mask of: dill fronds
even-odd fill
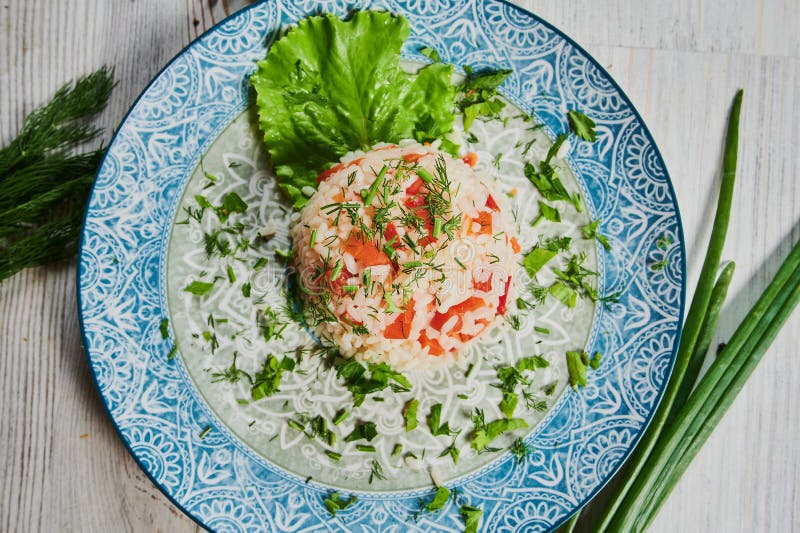
[[[101,134],[101,129],[85,122],[104,108],[115,84],[113,68],[104,67],[93,73],[61,87],[49,102],[28,115],[17,137],[0,150],[0,281],[23,269],[73,257],[77,248],[84,208],[93,180],[103,156],[103,149],[77,154],[71,150]]]

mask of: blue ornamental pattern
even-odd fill
[[[126,445],[149,476],[175,503],[205,527],[217,531],[461,531],[458,505],[467,503],[484,509],[483,528],[488,531],[543,531],[553,529],[599,490],[630,452],[658,403],[673,360],[683,312],[685,277],[684,244],[677,206],[666,168],[648,131],[624,94],[594,60],[561,33],[529,13],[499,0],[356,0],[296,1],[270,0],[237,13],[194,42],[161,72],[132,108],[109,147],[89,203],[79,264],[79,299],[85,346],[100,394]],[[421,59],[416,50],[423,45],[437,49],[444,60],[459,65],[514,68],[503,94],[555,131],[566,131],[566,110],[578,108],[597,121],[598,141],[574,146],[568,158],[582,186],[593,218],[600,217],[615,251],[601,256],[601,294],[621,292],[620,302],[598,307],[587,350],[603,352],[603,364],[580,392],[568,391],[526,441],[536,449],[521,465],[507,453],[484,469],[455,481],[460,495],[437,515],[411,519],[426,491],[399,493],[358,493],[358,504],[332,518],[321,503],[331,489],[283,473],[240,443],[216,418],[200,398],[179,361],[166,359],[171,346],[160,338],[159,323],[166,314],[166,248],[174,213],[182,190],[204,151],[248,102],[248,77],[280,30],[309,14],[322,12],[347,13],[350,9],[368,7],[393,11],[409,18],[413,34],[404,52],[409,59]]]

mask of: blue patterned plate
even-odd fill
[[[79,265],[79,299],[84,342],[99,392],[125,444],[154,483],[178,506],[206,528],[221,531],[460,531],[459,505],[469,504],[483,509],[482,527],[489,531],[536,531],[553,529],[595,495],[633,449],[659,401],[674,358],[683,314],[685,282],[684,244],[677,203],[663,160],[636,110],[609,75],[575,43],[536,16],[498,0],[407,0],[299,2],[281,0],[258,3],[220,23],[177,56],[146,89],[116,132],[96,180],[86,216]],[[314,358],[304,360],[275,396],[252,404],[242,400],[250,391],[241,383],[220,385],[218,377],[237,352],[240,368],[258,369],[258,357],[276,347],[259,338],[258,330],[236,329],[279,292],[283,271],[273,262],[257,271],[250,261],[287,243],[288,213],[275,189],[252,113],[248,77],[282,28],[320,10],[345,15],[350,9],[385,9],[406,16],[413,32],[403,51],[406,62],[425,62],[419,47],[436,48],[444,61],[459,65],[514,69],[502,94],[516,108],[533,114],[543,127],[535,152],[567,127],[566,110],[579,109],[597,121],[597,143],[572,142],[561,168],[566,183],[582,191],[588,212],[565,221],[558,231],[574,231],[595,218],[613,245],[610,254],[591,241],[584,242],[590,266],[597,269],[600,295],[618,294],[618,300],[568,309],[558,305],[544,306],[535,319],[549,331],[537,350],[555,362],[533,381],[549,392],[543,407],[525,415],[531,428],[524,441],[530,451],[521,460],[508,451],[474,455],[467,445],[456,468],[447,456],[426,462],[457,495],[440,512],[416,516],[421,500],[432,496],[430,471],[411,468],[390,454],[393,442],[376,439],[374,457],[384,465],[387,480],[370,477],[365,456],[348,449],[341,461],[331,462],[321,446],[286,427],[285,411],[332,414],[341,391],[335,379],[317,379]],[[475,372],[459,367],[411,377],[415,389],[427,395],[420,407],[443,403],[453,426],[467,427],[469,417],[448,403],[459,395],[468,407],[496,408],[493,366],[530,352],[534,329],[529,323],[514,335],[498,330],[474,350]],[[240,262],[212,262],[202,252],[203,234],[213,230],[205,219],[191,221],[194,196],[205,193],[213,203],[235,190],[250,206],[242,220],[257,228],[271,225],[277,231],[267,252],[244,246]],[[475,129],[484,142],[475,147],[484,161],[505,150],[490,173],[511,187],[529,187],[509,147],[523,145],[526,126],[511,120],[504,128],[476,122]],[[576,391],[566,386],[563,352],[571,348],[603,353],[603,364],[589,376],[588,385]],[[411,450],[443,444],[406,436],[391,397],[385,403],[365,405],[383,432]],[[232,287],[199,300],[182,289],[203,274],[230,279]],[[332,491],[359,497],[356,504],[332,517],[322,502]],[[511,200],[519,217],[535,212],[526,193]],[[290,328],[283,333],[283,346],[302,343],[303,330]],[[537,236],[522,233],[522,246],[531,247]]]

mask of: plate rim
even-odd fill
[[[651,410],[617,466],[609,473],[608,477],[591,490],[576,507],[553,525],[552,531],[556,530],[594,498],[615,476],[634,452],[651,423],[661,404],[675,364],[685,321],[688,270],[683,220],[677,196],[668,167],[652,133],[635,105],[613,76],[582,46],[558,27],[525,7],[515,4],[509,0],[466,0],[471,7],[477,2],[486,4],[495,3],[520,12],[534,20],[556,34],[583,56],[612,86],[615,92],[620,96],[650,142],[658,162],[664,170],[666,186],[674,212],[680,257],[682,283],[680,287],[677,319],[675,323],[676,332],[663,384],[659,389]],[[113,415],[100,383],[88,349],[89,344],[83,311],[84,307],[81,268],[86,240],[86,227],[89,216],[88,202],[82,220],[76,272],[76,290],[79,325],[84,352],[96,392],[119,438],[138,466],[167,499],[203,529],[211,531],[204,521],[181,502],[148,470],[125,437],[119,424]],[[158,80],[182,57],[230,21],[273,0],[258,0],[234,12],[222,19],[184,46],[152,76],[150,80],[131,103],[115,129],[107,145],[90,190],[89,199],[95,198],[97,179],[109,156],[110,149],[120,134],[122,125],[126,123],[137,106]],[[462,480],[501,462],[499,457],[495,461],[488,463],[474,472],[459,476],[457,480]],[[569,386],[539,425],[546,421],[570,392]],[[208,141],[210,146],[217,137]],[[361,8],[371,10],[373,6]],[[229,120],[223,128],[231,124]]]

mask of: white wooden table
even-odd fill
[[[800,76],[800,3],[796,0],[637,0],[549,0],[520,2],[569,34],[605,65],[638,107],[663,153],[677,191],[688,242],[690,291],[695,283],[710,228],[727,109],[737,87],[745,87],[739,176],[725,257],[737,261],[737,272],[721,322],[722,338],[727,337],[770,278],[791,244],[800,237]],[[200,529],[151,484],[122,446],[95,392],[81,346],[75,300],[75,262],[23,272],[0,286],[0,531],[191,531]],[[0,145],[10,141],[27,113],[46,100],[60,84],[105,64],[116,65],[119,84],[101,121],[110,132],[151,77],[173,56],[200,33],[247,2],[243,0],[0,0]],[[742,393],[664,507],[651,531],[800,531],[800,443],[800,311],[788,323]]]

